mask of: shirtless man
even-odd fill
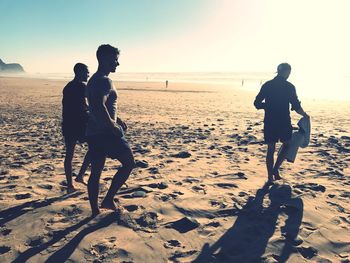
[[[129,145],[124,136],[127,126],[117,115],[117,92],[111,80],[108,76],[111,72],[115,72],[118,65],[119,50],[111,45],[101,45],[96,52],[98,63],[98,70],[90,79],[87,86],[87,96],[89,104],[89,119],[87,127],[87,137],[89,148],[91,155],[91,174],[88,183],[88,190],[89,200],[93,215],[99,214],[98,198],[99,190],[99,181],[107,157],[118,160],[122,165],[114,176],[109,189],[104,199],[101,204],[101,208],[117,211],[117,207],[114,201],[114,196],[128,178],[135,165],[134,157]]]
[[[74,67],[75,78],[68,83],[63,89],[62,112],[62,131],[64,136],[65,142],[66,153],[65,155],[64,166],[67,183],[67,192],[70,193],[75,191],[72,181],[72,161],[74,154],[75,147],[78,142],[86,142],[85,133],[88,116],[87,104],[85,95],[86,89],[86,82],[89,76],[88,68],[85,64],[77,63]],[[84,160],[78,175],[75,181],[83,182],[83,177],[90,163],[89,153],[87,152],[84,158]]]

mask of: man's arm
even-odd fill
[[[128,127],[127,126],[125,122],[123,121],[118,117],[117,118],[117,123],[122,127],[123,131],[126,131]]]
[[[299,100],[298,99],[296,92],[296,90],[294,86],[292,86],[292,90],[290,103],[292,104],[292,110],[293,110],[304,117],[309,117],[308,115],[303,109]]]
[[[265,103],[263,103],[263,101],[265,98],[265,94],[264,89],[265,91],[264,85],[263,85],[260,90],[260,91],[256,97],[254,103],[254,107],[255,105],[256,109],[264,109],[265,107]]]
[[[309,118],[309,115],[305,112],[301,106],[300,107],[298,110],[295,110],[296,112],[304,117]]]

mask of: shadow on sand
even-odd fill
[[[49,257],[45,262],[65,262],[70,256],[74,251],[79,244],[82,239],[87,235],[97,230],[108,226],[113,223],[118,222],[118,217],[117,213],[110,213],[89,226],[80,231],[79,233],[64,246]],[[77,230],[91,221],[94,217],[87,217],[78,223],[63,230],[60,230],[53,232],[51,240],[38,246],[30,248],[19,255],[13,262],[18,263],[26,262],[30,258],[39,253],[43,251],[67,236],[70,233]]]
[[[82,194],[82,192],[76,192],[71,194],[67,194],[63,196],[61,196],[50,198],[43,200],[35,200],[31,201],[12,207],[8,208],[4,210],[0,211],[0,225],[3,225],[8,222],[24,214],[39,208],[43,207],[48,206],[57,201],[62,201],[66,199],[76,197]]]
[[[239,213],[234,225],[218,240],[214,244],[210,245],[208,243],[204,245],[200,254],[193,262],[199,263],[210,262],[264,262],[263,256],[269,240],[273,236],[277,224],[278,216],[281,214],[287,215],[287,219],[284,226],[281,228],[282,238],[275,243],[280,254],[271,256],[279,262],[286,262],[291,254],[296,251],[296,238],[298,234],[303,215],[303,201],[299,198],[292,198],[291,193],[291,187],[287,185],[274,185],[269,189],[266,185],[257,191],[255,198],[251,197],[243,208]],[[267,194],[271,203],[266,207],[264,207],[264,199]]]

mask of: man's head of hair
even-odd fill
[[[82,73],[87,71],[88,66],[82,63],[76,63],[73,69],[73,70],[76,76],[77,75]]]
[[[82,63],[76,63],[73,69],[75,74],[75,79],[79,81],[87,81],[88,77],[89,77],[89,73],[88,66]]]
[[[108,44],[104,44],[99,46],[96,53],[97,59],[100,63],[101,62],[107,59],[106,58],[112,57],[114,58],[118,56],[120,52],[119,49]]]
[[[278,75],[283,77],[287,79],[289,76],[291,71],[291,67],[290,64],[286,63],[282,63],[278,65],[277,69],[277,73]]]

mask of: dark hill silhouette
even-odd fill
[[[23,67],[20,64],[16,63],[10,63],[8,64],[4,63],[0,58],[0,73],[4,72],[5,73],[23,73],[24,71]]]

